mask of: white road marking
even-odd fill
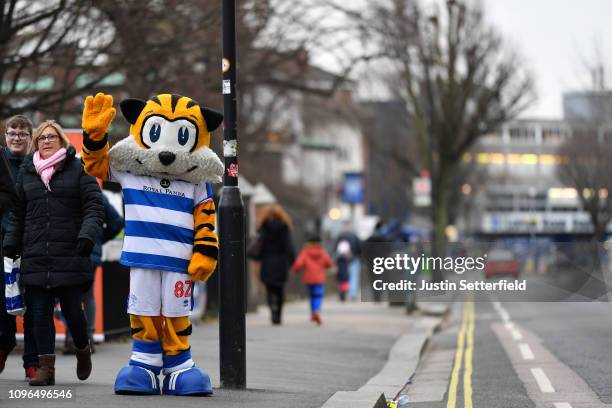
[[[493,302],[493,305],[499,314],[506,328],[511,334],[513,339],[517,341],[522,340],[522,335],[519,330],[515,328],[514,323],[510,320],[510,316],[508,312],[497,302]]]
[[[523,340],[522,334],[512,321],[511,321],[509,313],[503,307],[499,302],[493,302],[493,306],[500,316],[504,324],[504,327],[508,330],[515,341],[519,341]],[[551,382],[542,368],[531,368],[531,372],[537,383],[539,388],[542,393],[554,393],[556,392]],[[535,358],[534,354],[528,343],[519,343],[519,350],[524,360],[534,360]],[[571,404],[564,402],[554,403],[554,408],[572,408]]]
[[[496,301],[492,303],[494,307],[500,316],[502,320],[506,323],[510,323],[510,317],[508,313],[498,301]]]
[[[514,327],[511,331],[512,338],[517,341],[519,341],[523,339],[523,337],[519,330],[515,328]]]
[[[532,360],[535,358],[533,353],[528,343],[522,343],[520,344],[519,345],[519,349],[521,353],[524,360]]]
[[[573,404],[580,402],[582,406],[603,407],[598,397],[584,380],[557,358],[540,343],[533,333],[521,326],[520,330],[524,340],[520,342],[514,341],[503,323],[497,322],[490,325],[503,346],[512,363],[514,369],[520,379],[524,383],[529,397],[537,407],[556,408],[572,408]],[[521,349],[521,344],[529,344],[534,360],[525,360],[524,353]],[[540,366],[538,361],[546,362],[546,367]],[[545,372],[554,374],[552,378],[546,376]]]
[[[538,368],[531,368],[531,372],[535,379],[542,393],[554,393],[555,389],[543,370],[544,369]]]

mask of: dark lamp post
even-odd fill
[[[245,244],[245,214],[243,201],[238,185],[236,90],[236,41],[235,18],[235,0],[223,0],[222,7],[223,29],[223,80],[222,87],[224,99],[224,159],[225,165],[224,186],[221,192],[219,204],[219,227],[220,247],[219,278],[220,282],[219,311],[220,371],[221,386],[225,388],[246,389],[246,369],[245,292],[245,273],[246,269]]]

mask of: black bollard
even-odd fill
[[[219,208],[220,248],[220,291],[219,324],[220,346],[220,376],[222,388],[246,388],[246,350],[245,313],[246,309],[245,298],[246,289],[245,284],[245,249],[244,208],[242,198],[238,187],[226,187],[222,190]]]

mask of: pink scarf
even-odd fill
[[[41,178],[48,191],[51,191],[50,186],[50,181],[55,171],[56,165],[62,162],[65,159],[67,150],[65,148],[61,148],[51,156],[46,159],[42,159],[40,156],[39,151],[36,151],[33,156],[33,161],[37,172]]]

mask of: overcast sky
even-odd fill
[[[607,67],[605,75],[608,89],[612,89],[612,0],[480,0],[484,6],[486,20],[500,31],[504,38],[520,55],[524,64],[533,75],[538,99],[521,117],[562,118],[562,92],[588,89],[592,89],[592,80],[586,64],[593,64],[597,59],[596,55],[598,51],[602,61]],[[360,95],[365,98],[384,98],[388,96],[382,85],[367,81],[360,81]],[[337,73],[337,66],[323,53],[314,62]],[[356,8],[364,7],[368,0],[352,0],[351,5]],[[445,0],[420,0],[426,2],[442,2]]]
[[[603,62],[612,69],[612,0],[483,0],[488,21],[495,25],[522,55],[524,63],[530,68],[535,80],[538,99],[534,104],[523,116],[528,117],[548,117],[555,118],[562,116],[562,92],[590,87],[592,83],[584,62],[595,60],[596,49],[600,50]],[[608,69],[606,73],[606,84],[612,84],[612,70]]]

